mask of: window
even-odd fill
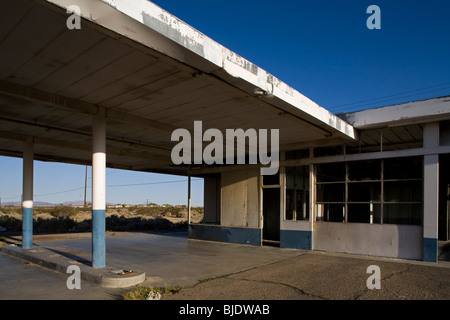
[[[372,223],[407,224],[422,225],[423,179],[423,161],[421,157],[410,157],[408,158],[400,158],[380,160],[359,161],[344,163],[322,164],[316,166],[316,217],[317,221]]]
[[[330,163],[316,166],[316,217],[317,221],[340,222],[345,222],[346,192],[346,163]]]
[[[310,150],[308,149],[298,149],[300,150],[286,151],[285,154],[285,160],[291,160],[308,158],[310,154]]]
[[[286,180],[286,205],[285,220],[309,220],[309,166],[300,166],[298,167],[287,167],[285,172]]]
[[[383,209],[382,215],[383,223],[398,224],[411,224],[422,225],[423,207],[423,158],[419,157],[412,158],[388,159],[384,160]]]

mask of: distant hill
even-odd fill
[[[56,206],[56,205],[51,203],[38,201],[34,201],[36,202],[33,202],[33,206],[38,207],[49,207]],[[23,204],[20,202],[4,202],[3,201],[2,206],[19,206],[19,207]]]
[[[54,207],[59,205],[70,206],[82,206],[84,205],[84,201],[67,201],[63,203],[59,203],[57,204],[46,202],[38,201],[34,201],[33,204],[34,207]],[[17,202],[4,202],[0,204],[3,206],[14,206],[19,207],[22,205],[19,201]],[[88,202],[88,206],[92,203]],[[112,205],[109,203],[107,203],[107,205]]]

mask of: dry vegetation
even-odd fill
[[[155,207],[139,207],[117,208],[108,208],[106,212],[106,227],[107,231],[167,231],[186,230],[187,226],[187,210],[186,206],[177,207],[173,206],[159,206]],[[91,232],[91,213],[90,209],[78,208],[66,206],[58,206],[56,207],[42,207],[34,208],[33,216],[34,220],[33,231],[36,234],[78,232]],[[0,229],[9,232],[20,232],[22,229],[22,209],[17,207],[0,207]],[[192,222],[200,222],[203,217],[203,207],[194,207],[190,209]]]

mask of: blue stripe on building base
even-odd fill
[[[438,262],[438,239],[432,238],[424,238],[423,241],[423,261],[430,262]]]
[[[189,238],[191,239],[206,240],[213,241],[234,243],[239,244],[261,245],[261,229],[256,228],[232,227],[221,226],[207,225],[189,225]]]
[[[307,250],[312,250],[312,231],[285,230],[280,230],[280,248],[289,248]]]

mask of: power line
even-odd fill
[[[122,187],[139,186],[148,185],[163,184],[174,183],[187,182],[187,180],[174,180],[170,181],[151,182],[145,183],[128,184],[114,185],[107,185],[106,188]],[[50,193],[34,195],[34,197],[41,197],[66,193],[75,191],[85,189],[85,187],[78,187],[80,188],[75,188],[67,190]],[[3,200],[8,199],[19,198],[22,196],[18,195],[20,196],[7,197],[3,197]],[[199,181],[204,180],[200,178],[196,178],[198,179],[193,179],[190,181]],[[89,189],[92,186],[88,186]]]
[[[174,181],[154,182],[150,183],[141,183],[133,184],[115,185],[110,185],[105,187],[122,187],[135,186],[148,185],[161,184],[174,183],[183,182],[187,182],[187,180],[176,180]],[[203,179],[198,178],[200,179],[193,179],[190,181],[199,181]]]
[[[351,109],[358,108],[384,102],[415,96],[438,91],[445,90],[450,88],[450,82],[446,82],[448,83],[444,83],[428,87],[403,92],[389,95],[376,98],[369,99],[356,102],[339,105],[334,107],[330,108],[334,112],[338,112],[342,111],[346,109]],[[351,107],[356,104],[358,106]],[[432,88],[438,88],[437,90]],[[373,102],[371,103],[365,103],[367,102]],[[433,89],[434,90],[427,90],[429,89]],[[385,99],[390,98],[392,99]],[[439,88],[437,87],[443,87]]]

